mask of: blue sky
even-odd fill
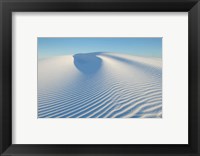
[[[162,38],[44,38],[40,37],[39,39],[38,37],[38,57],[39,59],[62,55],[67,55],[80,53],[101,52],[112,52],[125,53],[135,55],[145,56],[156,57],[162,57]]]

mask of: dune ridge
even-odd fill
[[[132,55],[107,52],[96,52],[94,53],[80,54],[56,57],[42,60],[39,60],[38,65],[38,117],[41,118],[162,118],[162,58],[157,58],[141,57]]]

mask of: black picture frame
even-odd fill
[[[200,4],[199,0],[0,0],[0,152],[2,156],[25,156],[32,155],[30,156],[55,155],[81,155],[85,156],[92,155],[96,155],[112,156],[117,155],[121,156],[128,155],[142,156],[147,155],[152,156],[156,154],[158,156],[170,155],[175,156],[187,155],[194,156],[200,155],[200,104],[199,106],[200,94],[199,90],[200,88],[199,80],[200,76],[200,57],[199,53],[200,47]],[[161,144],[153,145],[99,145],[34,145],[27,144],[25,145],[15,144],[17,145],[12,144],[12,12],[64,12],[67,11],[78,11],[101,12],[105,11],[127,12],[188,12],[189,18],[189,63],[189,132],[189,145],[179,145],[175,144],[165,145]]]

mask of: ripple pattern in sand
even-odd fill
[[[64,56],[43,60],[39,60],[38,69],[38,117],[41,118],[162,118],[162,60],[159,58],[150,58],[114,53],[99,53],[78,54],[73,56]]]

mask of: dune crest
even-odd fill
[[[74,64],[79,71],[85,74],[93,74],[99,70],[101,66],[102,62],[102,60],[101,59],[97,57],[96,53],[84,53],[82,54],[77,54],[73,55],[74,60]]]
[[[40,60],[38,64],[38,117],[41,118],[162,118],[162,59],[156,58],[142,57],[124,54],[103,52],[95,52],[97,53],[77,54],[70,56],[64,56],[52,58],[53,59]]]

